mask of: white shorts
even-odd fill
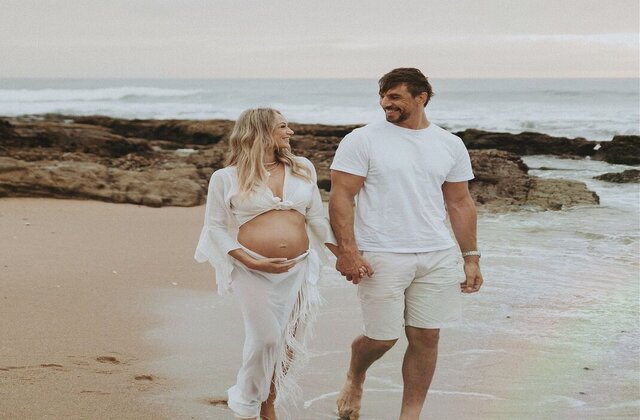
[[[364,324],[364,335],[372,339],[381,340],[391,340],[399,338],[404,326],[410,326],[419,328],[436,329],[457,325],[461,318],[462,296],[460,284],[465,278],[462,266],[462,259],[458,248],[454,246],[448,249],[422,253],[397,253],[364,251],[363,256],[372,266],[375,272],[372,277],[365,277],[358,285],[358,295],[362,308]]]

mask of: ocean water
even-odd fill
[[[0,79],[0,116],[53,113],[80,115],[95,114],[126,118],[161,119],[235,119],[243,109],[259,106],[270,106],[280,109],[290,121],[304,123],[347,124],[369,123],[383,117],[378,105],[376,80],[345,79],[227,80],[178,80],[112,79],[108,80],[36,79]],[[535,131],[557,136],[582,137],[592,140],[610,140],[615,134],[638,134],[640,130],[639,79],[430,79],[436,93],[428,107],[428,115],[436,123],[454,131],[470,128],[510,132]]]

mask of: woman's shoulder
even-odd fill
[[[230,165],[232,166],[228,166],[220,168],[214,171],[214,174],[225,175],[232,175],[237,173],[237,167],[234,165]]]
[[[297,155],[292,158],[298,163],[298,164],[313,168],[314,166],[312,162],[307,158],[302,156],[297,156]]]
[[[226,167],[220,168],[214,171],[211,177],[212,180],[216,179],[227,180],[231,180],[237,177],[237,167],[235,166],[228,166]]]

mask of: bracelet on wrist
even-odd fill
[[[481,252],[477,250],[474,250],[470,251],[462,252],[462,256],[463,258],[471,256],[477,256],[479,259],[481,256]]]

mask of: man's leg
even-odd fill
[[[351,359],[346,381],[344,386],[338,397],[337,404],[340,419],[358,419],[364,383],[367,370],[374,362],[385,354],[396,342],[404,324],[405,290],[411,283],[414,278],[416,263],[416,258],[414,254],[407,254],[372,252],[365,251],[364,256],[374,268],[375,274],[362,280],[358,285],[357,293],[360,301],[364,324],[364,334],[354,340],[351,347]]]
[[[337,403],[338,415],[341,420],[354,420],[359,418],[359,412],[363,390],[363,386],[368,368],[378,359],[391,349],[397,340],[375,340],[362,335],[353,340],[352,347],[351,359],[346,381],[338,397]]]
[[[408,346],[404,358],[402,368],[404,387],[400,420],[418,420],[435,370],[438,351],[439,329],[425,329],[407,326],[405,329],[408,342]]]
[[[405,292],[406,302],[405,314],[406,322],[405,332],[408,339],[408,345],[403,364],[404,392],[400,420],[418,419],[434,374],[437,359],[440,328],[456,325],[461,317],[462,296],[459,283],[464,279],[464,273],[460,264],[459,250],[456,246],[449,249],[418,254],[419,261],[415,279]]]

